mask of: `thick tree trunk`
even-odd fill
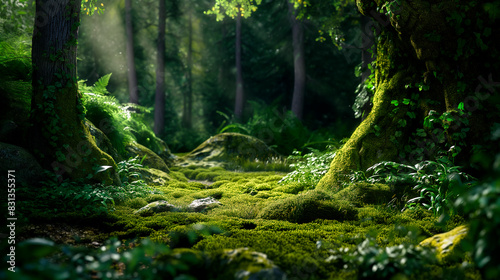
[[[241,12],[239,12],[236,19],[236,34],[235,51],[236,73],[236,89],[235,104],[234,115],[237,120],[241,120],[243,112],[244,106],[244,85],[242,72],[241,53],[242,49],[241,40]]]
[[[289,12],[292,29],[293,58],[294,64],[294,85],[291,109],[292,111],[299,120],[302,120],[303,116],[304,98],[305,93],[306,75],[305,65],[304,50],[304,44],[303,27],[301,21],[296,18],[296,11],[292,3],[288,3]]]
[[[81,1],[52,1],[36,0],[36,14],[32,45],[33,83],[32,110],[31,114],[32,130],[32,149],[45,168],[54,170],[58,175],[75,179],[84,178],[94,174],[97,167],[104,165],[116,167],[114,160],[97,147],[93,138],[84,124],[85,116],[78,91],[76,66],[78,27],[80,23],[80,13]],[[109,169],[99,173],[93,178],[110,184],[119,182],[115,169]]]
[[[165,123],[165,41],[166,19],[166,15],[165,0],[159,0],[159,12],[157,52],[156,80],[155,104],[154,109],[154,130],[155,134],[159,137],[163,136],[164,129]]]
[[[189,12],[188,21],[188,40],[187,59],[186,86],[186,90],[184,94],[183,103],[183,112],[182,121],[185,128],[192,128],[192,108],[193,104],[192,89],[192,49],[193,35],[192,18],[192,14],[193,13]]]
[[[424,0],[402,1],[399,7],[395,0],[387,13],[383,14],[377,12],[387,10],[387,6],[376,7],[382,1],[366,0],[356,0],[361,13],[371,17],[379,23],[380,31],[377,41],[377,56],[375,74],[376,86],[372,111],[355,131],[348,141],[337,153],[328,172],[316,186],[321,189],[338,190],[343,182],[348,180],[347,174],[354,170],[364,170],[376,163],[386,160],[408,163],[431,160],[444,155],[457,164],[469,164],[471,144],[484,144],[489,137],[492,124],[499,121],[498,110],[498,91],[494,91],[500,83],[500,70],[499,41],[491,35],[499,32],[498,20],[489,16],[482,4],[465,1],[444,0],[434,4]]]
[[[134,41],[133,37],[132,14],[132,0],[125,0],[125,9],[126,33],[127,37],[126,46],[126,51],[128,71],[129,96],[129,102],[132,103],[139,104],[137,77],[135,65],[134,54]]]

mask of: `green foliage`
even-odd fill
[[[200,256],[188,251],[175,251],[163,244],[155,243],[148,239],[144,239],[136,244],[123,244],[115,239],[107,240],[104,246],[98,249],[92,249],[81,247],[59,246],[50,241],[42,239],[31,239],[18,244],[18,250],[27,254],[19,254],[19,263],[16,267],[16,273],[12,273],[12,279],[108,279],[196,279],[197,273],[196,266],[203,260]]]
[[[460,195],[454,204],[456,211],[464,215],[469,221],[469,231],[464,248],[468,251],[472,253],[472,257],[477,267],[479,268],[484,279],[496,279],[500,277],[500,263],[496,257],[500,246],[499,237],[498,239],[500,224],[500,175],[500,153],[495,158],[494,164],[490,168],[495,175],[481,184],[477,185],[468,191]]]
[[[216,0],[214,5],[211,10],[204,12],[207,14],[212,14],[216,15],[217,22],[223,20],[226,15],[232,18],[236,17],[240,13],[242,17],[248,18],[250,15],[257,10],[257,6],[263,1],[261,0]]]
[[[102,77],[92,86],[87,86],[83,80],[79,81],[79,91],[84,93],[82,98],[84,106],[86,110],[86,116],[95,126],[103,131],[109,139],[120,155],[126,155],[125,146],[129,143],[134,141],[147,147],[157,153],[164,152],[166,147],[161,140],[156,137],[150,126],[145,119],[145,115],[150,113],[150,110],[142,106],[130,104],[122,105],[117,99],[110,95],[107,89],[111,74]]]
[[[301,151],[294,151],[292,155],[287,158],[288,162],[292,162],[289,166],[295,170],[287,174],[279,183],[286,184],[294,182],[307,185],[309,187],[314,187],[328,170],[331,162],[335,156],[335,151],[339,148],[330,144],[325,151],[321,152],[317,149],[311,148],[309,153],[302,155]]]
[[[85,184],[83,179],[78,181],[71,181],[67,179],[63,181],[59,181],[54,174],[46,172],[48,179],[40,182],[39,188],[28,187],[19,189],[19,195],[22,199],[19,212],[28,217],[37,216],[48,217],[60,214],[76,212],[80,213],[85,216],[96,214],[103,214],[108,212],[108,210],[114,206],[114,201],[109,187],[106,187],[101,184]]]
[[[429,265],[437,263],[434,250],[426,247],[421,247],[409,244],[404,244],[384,248],[379,246],[374,238],[370,237],[354,248],[343,248],[336,250],[330,250],[331,255],[327,258],[327,262],[333,262],[338,266],[348,270],[352,270],[356,271],[357,279],[393,279],[397,277],[409,277],[419,275],[430,269]]]
[[[412,208],[420,204],[436,215],[447,214],[453,214],[453,209],[452,204],[461,192],[472,184],[475,179],[471,176],[465,173],[460,171],[460,167],[452,165],[450,161],[445,158],[435,161],[426,161],[418,163],[413,166],[389,161],[383,161],[372,166],[365,171],[371,175],[367,178],[365,173],[358,171],[350,175],[351,182],[366,181],[372,183],[380,182],[392,185],[400,185],[413,186],[412,189],[420,195],[413,198],[408,201],[406,207]]]

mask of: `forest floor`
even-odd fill
[[[123,241],[149,237],[152,241],[168,244],[172,247],[205,252],[218,252],[230,249],[246,248],[263,254],[288,275],[288,279],[319,279],[342,278],[335,263],[326,261],[334,250],[356,247],[370,236],[381,247],[409,244],[416,245],[426,238],[450,230],[463,223],[461,219],[440,223],[429,211],[418,209],[401,211],[402,206],[394,200],[379,204],[358,204],[354,207],[331,203],[332,197],[303,184],[283,184],[279,182],[286,173],[274,172],[252,172],[230,171],[220,167],[205,168],[193,167],[173,167],[170,174],[173,179],[161,185],[151,186],[152,194],[146,197],[128,200],[115,206],[115,210],[104,216],[90,218],[80,217],[87,222],[74,224],[75,217],[33,224],[24,229],[23,237],[47,237],[59,243],[84,245],[90,247],[99,247],[111,236]],[[143,215],[134,213],[149,202],[164,200],[178,207],[173,211]],[[200,212],[189,211],[187,207],[193,200],[211,197],[221,202]]]

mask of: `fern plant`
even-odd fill
[[[125,146],[131,142],[136,142],[145,146],[157,153],[164,152],[165,146],[162,141],[156,137],[150,126],[145,119],[145,115],[150,113],[150,109],[137,105],[131,104],[123,105],[110,94],[107,89],[111,74],[102,77],[92,86],[87,86],[84,80],[79,81],[79,89],[83,94],[83,103],[86,110],[86,118],[88,119],[105,133],[119,154],[126,155]]]

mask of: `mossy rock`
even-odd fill
[[[251,161],[256,161],[269,162],[280,158],[279,154],[269,147],[262,141],[254,137],[249,136],[237,133],[223,133],[214,136],[208,139],[195,149],[181,159],[179,165],[186,166],[193,165],[210,167],[211,166],[224,166],[228,163],[237,165],[244,162]]]
[[[187,207],[191,210],[195,212],[202,212],[220,205],[220,202],[215,199],[212,197],[206,197],[208,198],[196,199]]]
[[[167,173],[161,170],[160,170],[153,168],[139,168],[138,170],[142,177],[141,179],[147,183],[149,185],[158,186],[162,186],[166,184],[172,180],[171,176]]]
[[[377,184],[372,184],[365,182],[359,182],[351,184],[334,195],[334,199],[343,199],[347,200],[357,207],[360,207],[366,204],[385,204],[389,202],[394,195],[394,193],[388,185],[376,183]]]
[[[110,155],[115,161],[116,162],[122,161],[123,159],[122,157],[113,146],[111,142],[107,136],[89,120],[86,120],[85,123],[91,135],[93,136],[97,146],[104,152]]]
[[[453,257],[456,253],[461,254],[460,250],[458,250],[460,242],[466,237],[468,230],[466,226],[462,225],[457,227],[450,231],[443,233],[435,235],[420,242],[419,246],[427,246],[434,247],[436,250],[438,260],[445,261],[449,258]]]
[[[353,220],[357,218],[357,210],[348,201],[342,200],[335,200],[329,195],[320,191],[313,190],[300,195],[275,202],[265,207],[259,215],[260,218],[282,220],[299,223],[305,223],[313,221],[317,219],[325,219],[341,221],[348,220]]]
[[[36,160],[35,157],[22,147],[17,146],[0,142],[0,170],[4,173],[6,178],[7,170],[14,170],[15,180],[17,185],[32,186],[38,183],[44,176],[44,171],[43,169]],[[7,184],[7,179],[4,180],[5,184]]]
[[[161,158],[155,153],[146,147],[140,144],[135,142],[130,142],[132,143],[127,144],[126,149],[129,157],[135,157],[137,156],[142,159],[145,155],[146,157],[144,161],[143,160],[143,165],[147,167],[157,169],[167,173],[171,172],[170,171],[167,165],[162,158]]]
[[[163,200],[159,201],[157,201],[150,203],[134,212],[134,214],[136,214],[142,216],[149,216],[157,213],[175,211],[179,211],[178,207]]]

